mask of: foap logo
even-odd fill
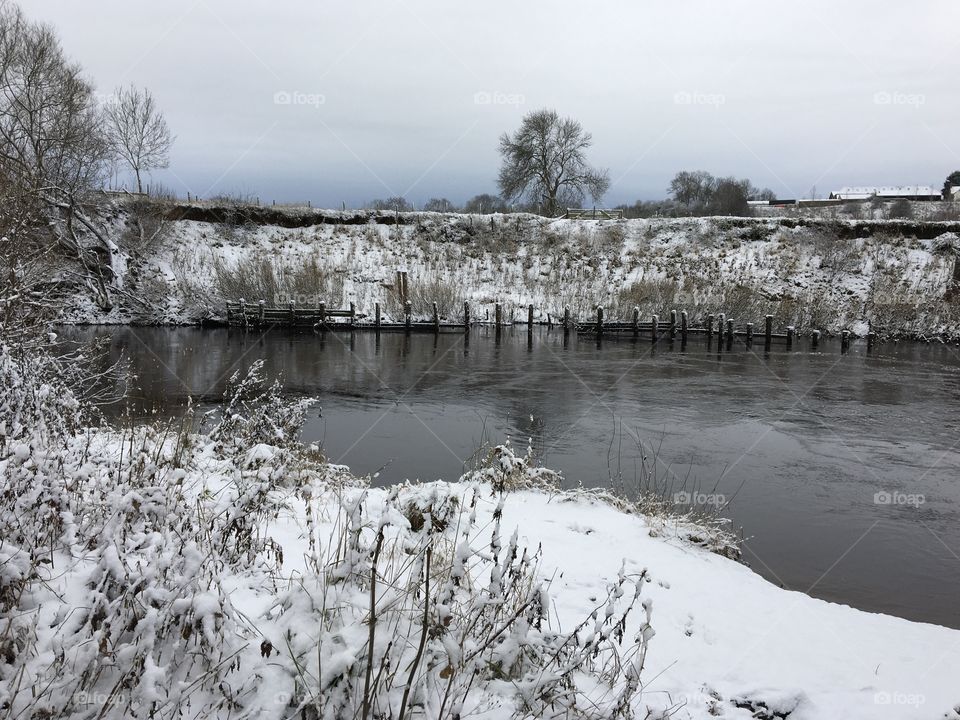
[[[109,107],[117,105],[119,101],[119,99],[116,93],[107,93],[96,91],[98,92],[94,92],[94,97],[98,104],[104,107]]]
[[[925,495],[917,493],[905,493],[897,491],[890,492],[886,491],[879,491],[874,494],[874,503],[878,505],[889,505],[918,507],[925,503]]]
[[[711,106],[717,109],[726,103],[725,95],[716,93],[704,93],[696,91],[692,92],[688,91],[679,91],[674,94],[673,98],[675,105],[707,106]]]
[[[715,493],[706,493],[698,492],[680,491],[673,494],[673,501],[675,505],[721,507],[726,505],[726,499],[723,494]]]
[[[922,94],[914,94],[895,91],[879,91],[874,94],[873,98],[874,104],[886,106],[905,106],[912,107],[916,109],[925,104],[927,98]]]
[[[291,91],[282,90],[274,93],[273,98],[274,105],[297,106],[310,106],[317,108],[326,103],[325,95],[317,93],[308,93],[295,90]]]
[[[117,702],[118,698],[111,694],[91,691],[80,690],[74,693],[73,698],[74,702],[79,705],[90,705],[102,707],[109,705],[113,705]]]
[[[282,292],[277,295],[277,303],[281,306],[317,306],[325,300],[325,297],[317,294],[306,294],[284,293]]]
[[[875,694],[873,702],[877,705],[891,705],[918,708],[927,702],[925,696],[919,693],[910,693],[898,691],[883,691]]]
[[[475,105],[488,105],[519,106],[525,104],[525,96],[519,93],[506,93],[498,91],[479,91],[473,94],[473,100]]]

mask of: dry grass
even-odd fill
[[[292,301],[298,305],[315,306],[322,302],[331,307],[338,307],[343,301],[343,282],[341,277],[321,262],[317,253],[295,265],[286,264],[276,258],[260,253],[231,264],[215,256],[213,263],[213,295],[222,302],[243,299],[250,301],[264,300],[269,304],[280,305]]]

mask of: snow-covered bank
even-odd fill
[[[172,425],[118,430],[90,428],[51,360],[0,352],[0,376],[7,390],[0,402],[0,710],[12,717],[400,717],[672,717],[909,718],[960,717],[960,631],[867,613],[779,589],[744,566],[704,547],[726,544],[722,530],[667,516],[643,516],[630,506],[594,492],[558,492],[551,471],[534,467],[507,446],[494,449],[487,464],[460,481],[375,489],[294,440],[308,401],[289,401],[249,380],[234,381],[221,420],[207,436]]]
[[[116,307],[101,312],[82,290],[64,298],[61,319],[66,322],[127,323],[190,323],[223,317],[225,301],[244,299],[314,306],[323,301],[332,309],[354,301],[360,314],[370,316],[379,301],[386,317],[399,317],[400,305],[395,286],[396,271],[407,271],[415,313],[426,315],[436,300],[443,316],[458,317],[465,299],[473,303],[473,317],[482,319],[498,301],[522,318],[531,302],[540,321],[569,305],[575,315],[587,320],[597,305],[606,306],[608,319],[628,319],[635,305],[646,316],[687,309],[693,321],[719,311],[744,322],[760,322],[766,313],[774,314],[778,329],[793,324],[801,332],[814,328],[834,332],[846,327],[861,335],[871,325],[883,335],[960,337],[960,303],[954,288],[958,222],[823,220],[796,218],[699,218],[603,221],[553,220],[526,215],[474,215],[411,213],[397,216],[313,211],[308,214],[261,209],[257,213],[215,208],[146,209],[120,203],[104,215],[123,254]],[[143,213],[160,214],[143,221]]]

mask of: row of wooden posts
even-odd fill
[[[470,303],[464,301],[462,322],[442,322],[437,303],[432,303],[432,315],[430,321],[413,321],[412,302],[404,301],[404,322],[383,322],[380,302],[376,303],[373,322],[358,323],[355,304],[351,302],[348,309],[329,309],[323,301],[315,307],[298,307],[291,300],[286,307],[268,307],[263,299],[252,307],[242,299],[237,303],[227,303],[227,321],[229,325],[258,326],[279,325],[317,328],[322,330],[337,329],[414,330],[439,332],[443,329],[462,329],[468,332],[472,324],[488,324],[488,320],[473,323]],[[710,340],[714,335],[731,343],[734,337],[743,337],[748,345],[761,336],[767,345],[775,339],[784,339],[788,347],[794,343],[795,327],[788,326],[785,333],[773,332],[773,315],[766,315],[761,334],[751,321],[737,329],[734,318],[709,313],[703,326],[691,326],[687,311],[671,311],[668,319],[654,315],[647,321],[641,321],[639,308],[634,308],[631,322],[605,321],[603,307],[597,307],[595,322],[580,323],[573,319],[567,306],[560,324],[565,332],[575,331],[594,334],[598,337],[609,334],[631,334],[636,337],[647,334],[654,340],[664,337],[686,341],[691,334],[705,335]],[[506,325],[503,306],[498,302],[494,307],[493,325],[498,329]],[[526,324],[531,333],[534,326],[534,304],[528,304]],[[820,330],[811,332],[811,345],[817,348],[821,338]],[[844,330],[841,334],[842,347],[847,348],[851,338],[851,332]],[[867,335],[868,349],[875,341],[875,332]],[[553,328],[553,318],[548,313],[546,325]]]

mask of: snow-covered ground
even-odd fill
[[[722,530],[668,514],[642,515],[626,502],[590,491],[557,491],[551,474],[506,446],[493,449],[485,466],[456,482],[373,489],[294,440],[308,401],[289,401],[249,380],[234,382],[226,411],[208,436],[170,425],[116,430],[83,428],[78,405],[58,381],[55,364],[14,357],[2,349],[0,373],[8,391],[0,403],[0,479],[0,710],[12,717],[360,717],[365,696],[376,718],[410,707],[407,717],[518,717],[782,718],[960,718],[960,631],[863,612],[778,588],[739,563],[708,549],[725,546]]]
[[[395,273],[407,271],[416,315],[426,315],[435,299],[443,316],[457,318],[465,300],[471,302],[473,318],[491,317],[494,303],[503,303],[508,317],[526,318],[526,306],[533,303],[537,320],[559,317],[566,305],[584,321],[602,304],[609,319],[628,319],[636,305],[645,316],[687,309],[693,321],[721,311],[741,322],[760,323],[764,314],[774,314],[776,326],[865,333],[870,324],[883,335],[960,336],[960,310],[952,292],[959,224],[941,222],[826,220],[778,218],[701,218],[604,221],[554,220],[525,215],[400,214],[398,226],[384,218],[354,225],[355,215],[314,211],[313,220],[292,213],[288,228],[274,220],[242,223],[186,220],[168,221],[155,240],[136,247],[128,241],[130,211],[121,204],[113,210],[112,231],[124,253],[122,287],[112,312],[100,312],[82,291],[65,302],[62,317],[65,322],[142,323],[188,323],[224,317],[226,300],[256,300],[314,306],[323,301],[330,309],[354,302],[360,315],[371,316],[378,301],[386,318],[400,316]]]

